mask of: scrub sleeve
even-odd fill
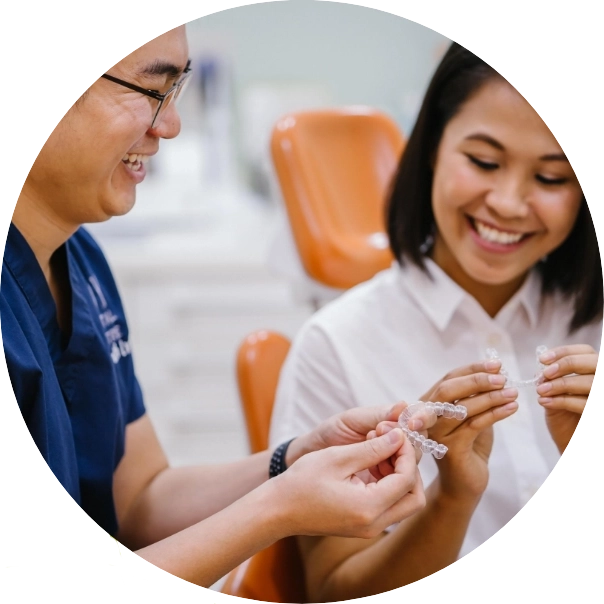
[[[126,425],[145,414],[142,393],[134,372],[127,322],[115,282],[103,253],[87,231],[81,227],[58,252],[67,264],[71,289],[71,330],[67,337],[61,334],[56,318],[56,307],[42,271],[31,249],[17,228],[11,224],[5,250],[0,288],[0,316],[3,342],[9,374],[18,404],[35,444],[52,471],[67,491],[98,524],[113,536],[118,528],[112,492],[113,474],[124,453]]]

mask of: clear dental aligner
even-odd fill
[[[408,426],[408,421],[415,415],[423,411],[433,412],[438,416],[443,416],[446,418],[453,418],[461,421],[465,419],[467,415],[467,410],[465,406],[448,403],[418,401],[418,402],[408,406],[399,417],[398,422],[401,428],[413,446],[419,449],[424,453],[430,453],[437,459],[443,458],[448,449],[445,445],[436,442],[423,436],[416,431],[412,431]]]
[[[534,377],[530,379],[520,380],[512,380],[509,375],[506,369],[502,366],[500,372],[506,379],[505,386],[518,388],[536,386],[542,383],[543,379],[543,371],[546,367],[540,362],[539,357],[548,350],[547,346],[541,345],[536,348],[536,355],[537,371]],[[487,360],[501,360],[496,349],[492,348],[488,348],[486,351]]]

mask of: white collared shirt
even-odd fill
[[[327,417],[356,406],[390,405],[402,399],[412,403],[452,369],[483,360],[487,348],[495,348],[512,379],[529,379],[537,372],[535,348],[542,344],[552,347],[573,343],[589,344],[599,351],[601,336],[601,323],[584,327],[569,336],[567,332],[573,305],[559,295],[541,297],[540,278],[536,272],[530,273],[524,284],[494,319],[475,300],[453,281],[431,260],[426,260],[431,277],[410,262],[403,268],[395,264],[369,281],[350,290],[315,314],[301,329],[294,342],[282,371],[271,424],[271,446],[310,430]],[[548,432],[543,409],[537,402],[535,389],[521,388],[518,399],[519,407],[515,414],[495,425],[493,449],[489,461],[489,484],[472,518],[460,555],[470,552],[504,526],[536,492],[559,459],[559,453]],[[437,475],[436,463],[431,456],[424,455],[419,465],[426,488]]]

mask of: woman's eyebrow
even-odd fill
[[[539,159],[543,161],[564,161],[568,162],[568,160],[564,153],[555,153],[553,154],[548,154],[540,157]]]
[[[465,140],[474,140],[484,142],[488,144],[501,151],[505,151],[505,148],[500,142],[488,135],[483,133],[475,133],[467,136]],[[563,152],[557,153],[547,154],[540,157],[539,160],[544,161],[569,161]]]
[[[492,146],[498,150],[503,151],[505,150],[504,146],[500,142],[488,135],[483,133],[475,133],[467,136],[465,140],[473,141],[474,140],[484,142]]]

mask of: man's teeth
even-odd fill
[[[126,154],[122,161],[128,163],[133,164],[128,167],[139,169],[140,167],[139,163],[146,164],[149,160],[151,156],[140,154]]]
[[[500,231],[484,224],[475,219],[474,220],[474,224],[478,233],[479,233],[480,237],[487,241],[500,244],[508,245],[516,243],[520,241],[525,234],[519,233],[512,233]]]

